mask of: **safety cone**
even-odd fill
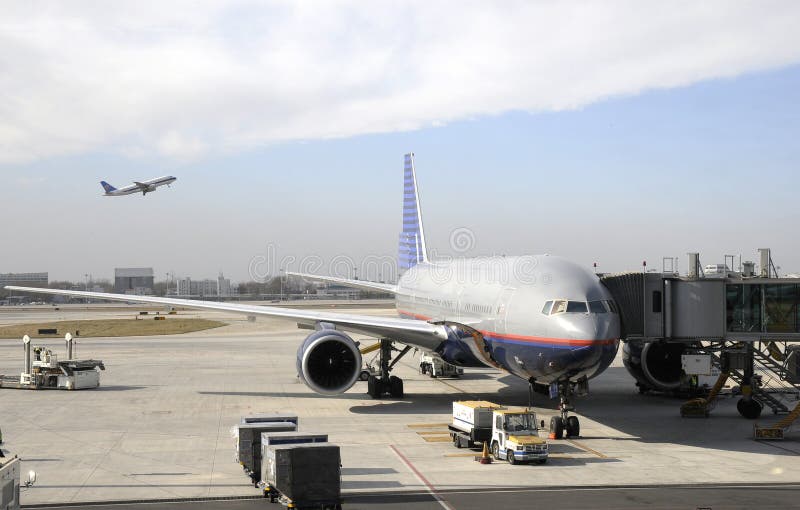
[[[484,441],[483,446],[482,454],[481,455],[477,460],[482,464],[488,464],[492,463],[492,458],[489,453],[488,442]]]

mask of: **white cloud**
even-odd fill
[[[339,137],[411,129],[513,110],[536,112],[577,108],[605,98],[783,66],[800,61],[800,3],[796,2],[449,2],[168,2],[30,2],[22,0],[0,4],[0,163],[10,164],[96,150],[113,150],[128,155],[153,153],[171,158],[190,158],[277,142]]]

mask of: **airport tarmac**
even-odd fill
[[[647,490],[661,490],[663,494],[684,494],[688,487],[734,494],[729,484],[777,484],[779,492],[800,481],[800,435],[790,432],[786,441],[775,443],[752,441],[752,423],[739,417],[733,399],[722,399],[709,419],[681,419],[678,399],[639,395],[620,360],[591,384],[591,395],[576,402],[583,436],[575,440],[551,442],[551,458],[547,465],[511,466],[504,462],[481,466],[472,459],[475,452],[454,449],[445,433],[453,399],[485,399],[511,405],[527,404],[526,382],[491,370],[470,370],[460,379],[431,379],[418,373],[415,356],[406,356],[394,373],[404,378],[406,399],[374,401],[365,394],[365,382],[338,397],[317,396],[296,378],[295,361],[297,346],[307,333],[290,322],[260,318],[254,323],[241,316],[212,312],[181,312],[185,316],[199,316],[231,322],[227,327],[177,336],[79,339],[78,356],[104,360],[107,370],[101,374],[101,389],[69,392],[0,389],[0,420],[6,448],[24,459],[23,472],[33,469],[39,474],[37,484],[22,494],[23,505],[40,505],[93,502],[253,496],[257,494],[234,460],[234,443],[229,430],[243,414],[290,410],[299,413],[301,430],[327,433],[342,449],[343,491],[356,506],[361,498],[400,493],[420,498],[417,506],[408,501],[407,508],[475,508],[498,504],[473,491],[492,490],[512,507],[519,494],[582,487],[587,492],[567,491],[571,500],[608,486],[629,486],[633,502]],[[32,309],[0,308],[0,324],[130,315],[136,308],[118,307],[36,307]],[[22,369],[22,342],[0,339],[0,374],[17,375]],[[548,422],[556,403],[536,394],[539,417]],[[372,306],[358,313],[393,315],[393,309]],[[63,353],[63,340],[33,341]],[[692,509],[704,505],[703,500],[681,499]],[[757,495],[764,487],[741,492]],[[765,414],[762,423],[776,419]]]

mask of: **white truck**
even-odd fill
[[[542,464],[548,460],[549,449],[546,440],[538,436],[540,423],[537,423],[536,415],[532,410],[521,408],[509,408],[486,401],[455,401],[453,405],[453,420],[449,428],[455,448],[474,447],[481,443],[487,443],[494,458],[498,460],[505,459],[511,464],[519,462],[536,462]]]
[[[427,374],[432,378],[443,377],[458,377],[464,373],[463,369],[455,366],[444,361],[439,356],[423,352],[420,356],[419,367],[420,374],[424,375]]]

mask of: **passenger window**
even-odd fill
[[[551,311],[551,315],[553,314],[564,313],[566,310],[567,306],[567,302],[563,300],[556,300],[558,301],[554,301],[553,306]]]
[[[567,313],[587,313],[587,306],[586,302],[569,301],[567,307]]]
[[[550,313],[553,302],[554,301],[546,301],[542,310],[542,313],[546,315],[549,315]]]
[[[587,304],[589,304],[589,309],[590,313],[600,314],[601,313],[606,313],[606,308],[603,303],[602,301],[591,301]]]

